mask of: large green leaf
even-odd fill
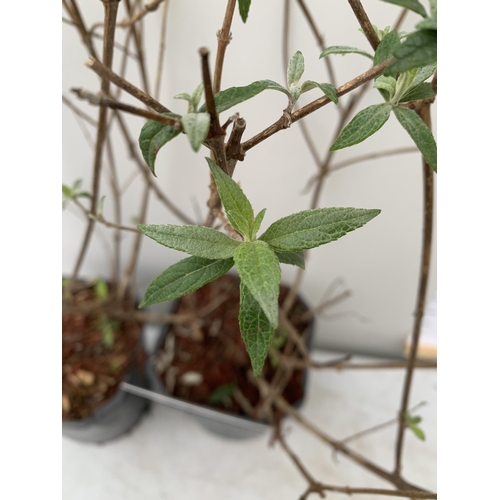
[[[154,280],[149,286],[139,307],[146,307],[159,302],[175,299],[193,291],[225,274],[233,265],[233,259],[216,260],[212,260],[195,257],[188,257],[173,265],[166,270]]]
[[[257,378],[262,370],[268,350],[272,342],[273,336],[274,328],[270,323],[264,312],[247,287],[240,281],[240,307],[239,318],[240,330],[250,358],[254,374]]]
[[[275,82],[270,80],[261,80],[242,87],[231,87],[219,92],[214,96],[217,112],[220,113],[257,95],[266,89],[277,90],[284,93],[288,96],[290,95],[287,89]],[[200,108],[200,112],[206,112],[206,104],[203,104]]]
[[[427,17],[426,11],[423,5],[417,0],[381,0],[385,2],[393,4],[406,8],[415,12],[419,14],[424,17]]]
[[[239,13],[243,22],[246,23],[248,16],[251,0],[238,0]]]
[[[437,30],[437,14],[433,14],[432,16],[423,20],[416,25],[417,30],[418,29],[424,29]]]
[[[436,63],[437,57],[437,31],[424,29],[410,34],[398,50],[393,53],[394,59],[386,69],[384,74],[389,75],[395,75],[412,69],[430,65]]]
[[[253,209],[248,199],[236,182],[226,174],[222,170],[214,161],[207,157],[206,158],[209,166],[217,186],[218,191],[227,216],[231,224],[242,234],[248,238],[251,238],[251,228],[253,224],[254,216]],[[236,213],[240,216],[235,216]]]
[[[379,209],[333,208],[321,208],[303,211],[280,219],[271,225],[259,239],[268,243],[276,252],[296,252],[317,247],[338,239],[349,232],[361,227],[380,213]]]
[[[253,297],[259,304],[272,327],[278,326],[278,305],[279,285],[281,277],[281,271],[277,256],[265,241],[242,242],[234,253],[234,259],[235,265],[242,282],[248,289]]]
[[[395,107],[394,112],[399,122],[411,137],[427,162],[436,173],[437,171],[437,146],[431,130],[419,116],[415,111],[401,107]]]
[[[392,30],[383,38],[376,49],[373,64],[375,66],[382,63],[391,57],[397,49],[399,49],[401,45],[400,40],[400,36],[397,30]]]
[[[204,226],[187,225],[183,226],[171,225],[137,225],[138,229],[147,236],[159,243],[167,247],[182,251],[195,256],[207,259],[226,259],[232,257],[235,250],[241,243],[218,231]]]
[[[325,57],[332,54],[344,55],[352,53],[360,54],[373,60],[373,55],[363,50],[354,47],[346,46],[330,46],[321,52],[320,57],[321,58]]]
[[[210,115],[207,113],[188,113],[181,118],[182,125],[192,148],[196,152],[199,150],[201,145],[206,138],[210,127]]]
[[[359,112],[343,130],[337,139],[331,147],[330,151],[342,149],[360,143],[372,135],[382,127],[390,117],[391,106],[388,102],[371,106]]]
[[[163,124],[154,120],[150,120],[142,127],[139,138],[139,144],[144,160],[149,167],[152,173],[156,176],[155,171],[155,162],[158,151],[168,142],[180,134],[181,130],[177,130],[172,126]],[[165,115],[175,118],[180,118],[180,115],[165,113]]]
[[[289,264],[294,265],[303,269],[305,269],[305,259],[303,251],[297,252],[281,252],[275,251],[276,254],[280,263]]]

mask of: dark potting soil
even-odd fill
[[[169,327],[164,344],[157,355],[157,370],[160,378],[167,388],[168,392],[177,397],[196,403],[211,406],[241,415],[247,415],[241,404],[241,393],[254,409],[258,406],[260,399],[258,389],[247,379],[247,372],[252,368],[239,328],[239,278],[232,275],[225,275],[194,292],[180,299],[175,312],[181,314],[197,313],[202,319],[199,331],[185,325],[173,324]],[[304,374],[303,369],[296,369],[282,394],[292,405],[303,399]],[[303,335],[309,334],[310,320],[303,321],[301,317],[307,310],[306,306],[299,298],[292,307],[289,317],[295,328]],[[261,373],[269,383],[275,374],[279,360],[268,355]],[[285,336],[278,327],[275,333],[274,347],[282,351],[286,342]],[[288,288],[281,285],[279,299],[280,305],[286,296]]]
[[[141,324],[135,321],[114,321],[114,343],[109,347],[103,343],[102,322],[106,320],[102,314],[71,313],[63,313],[62,324],[62,419],[80,419],[90,416],[104,403],[112,397],[130,366],[134,363],[144,363],[145,357],[141,347]],[[89,286],[79,290],[72,296],[72,305],[85,307],[97,301],[93,288]],[[126,310],[134,307],[133,302],[126,299],[120,307]]]

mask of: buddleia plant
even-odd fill
[[[240,330],[256,377],[260,375],[278,322],[279,312],[278,299],[281,276],[280,262],[305,268],[304,251],[331,242],[364,225],[381,212],[376,209],[340,208],[321,208],[299,212],[277,220],[262,235],[258,235],[266,210],[262,210],[255,215],[252,205],[238,184],[230,177],[211,159],[206,158],[214,179],[228,220],[242,238],[236,239],[212,228],[196,225],[137,225],[140,231],[160,244],[191,255],[168,268],[149,285],[140,307],[145,307],[159,302],[172,300],[194,291],[225,274],[234,266],[240,278],[240,305],[239,320]]]

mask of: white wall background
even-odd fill
[[[325,184],[319,205],[382,209],[382,213],[365,227],[347,235],[338,241],[311,251],[301,293],[312,306],[320,303],[332,282],[341,279],[344,283],[336,291],[351,290],[352,296],[328,312],[335,317],[318,321],[316,345],[352,352],[398,356],[411,329],[416,298],[422,231],[422,202],[421,161],[417,152],[365,162],[332,173]],[[280,132],[249,152],[244,162],[238,164],[234,177],[241,184],[256,210],[267,208],[263,231],[277,218],[309,208],[311,194],[303,194],[303,186],[316,171],[316,167],[296,123],[288,130]],[[217,43],[215,34],[222,24],[226,1],[170,0],[165,66],[160,101],[174,111],[185,113],[185,102],[172,99],[177,92],[191,92],[201,81],[198,50],[202,45],[210,48],[213,68]],[[256,80],[271,79],[283,84],[282,37],[283,2],[254,0],[245,26],[236,12],[232,27],[233,40],[227,49],[222,87],[246,85]],[[191,217],[200,222],[205,217],[208,188],[207,149],[194,154],[183,135],[159,152],[156,167],[157,181],[168,193],[169,197]],[[370,51],[347,1],[314,0],[308,3],[327,45],[351,45]],[[90,190],[93,155],[80,123],[69,109],[63,106],[63,183],[71,184],[77,179],[84,179],[83,187]],[[70,87],[81,86],[94,91],[99,90],[99,79],[83,65],[88,56],[74,27],[63,24],[63,93],[69,95]],[[236,111],[248,121],[244,141],[277,120],[286,104],[286,97],[278,92],[267,91],[223,114],[223,119]],[[302,50],[306,64],[304,79],[328,82],[324,61],[318,59],[320,50],[297,5],[292,1],[290,51]],[[144,238],[138,269],[138,287],[142,293],[154,277],[185,255]],[[392,116],[383,129],[360,145],[337,152],[336,161],[380,150],[413,145],[411,140]],[[70,274],[87,224],[74,206],[63,212],[63,274]],[[81,272],[83,276],[109,275],[111,268],[111,230],[99,226]],[[305,119],[322,156],[329,150],[339,113],[332,103]],[[146,18],[144,27],[151,88],[154,83],[160,26],[160,10]],[[369,61],[361,56],[350,55],[345,57],[333,56],[338,83],[343,84],[369,68]],[[115,159],[123,187],[138,172],[117,129],[113,133]],[[381,28],[394,23],[399,14],[398,7],[376,0],[368,0],[363,3],[373,23]],[[125,193],[123,224],[132,225],[132,217],[138,213],[142,189],[138,176]],[[148,223],[181,223],[152,196],[148,212]],[[94,0],[82,2],[82,12],[88,26],[102,18],[102,2]],[[126,74],[127,79],[142,87],[136,63],[131,59]],[[369,91],[358,109],[382,101],[377,91]],[[135,138],[145,120],[128,116],[127,121]],[[436,279],[434,248],[428,299],[435,295]],[[283,266],[283,281],[291,284],[295,275],[295,267]],[[410,31],[419,18],[410,12],[401,29]],[[320,90],[314,90],[299,99],[300,106],[320,96]],[[112,221],[113,216],[111,198],[108,194],[103,215]],[[107,177],[108,164],[105,157],[102,193],[110,193]],[[89,114],[97,118],[97,108],[77,102]],[[124,262],[128,256],[130,235],[124,234]],[[121,101],[141,106],[129,96],[121,93]],[[119,68],[122,56],[117,50],[113,68]],[[123,32],[118,29],[117,40],[123,42]],[[126,17],[121,4],[118,19]],[[87,126],[92,141],[96,131]]]

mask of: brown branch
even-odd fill
[[[342,440],[343,444],[360,438],[399,422],[399,417],[397,417],[377,425],[356,433]],[[423,406],[427,403],[421,402],[412,408],[407,411],[410,413]]]
[[[229,177],[233,176],[237,161],[243,161],[244,157],[241,152],[241,139],[246,128],[246,121],[238,116],[235,120],[233,126],[231,133],[225,147],[228,171]]]
[[[66,10],[72,19],[80,34],[82,41],[92,57],[97,58],[97,53],[94,47],[92,39],[86,27],[82,17],[76,0],[69,0],[71,3],[71,7],[68,3],[67,0],[63,0],[63,5],[65,6]]]
[[[96,73],[103,78],[107,78],[112,83],[128,93],[158,113],[167,113],[171,111],[150,96],[127,81],[112,71],[96,59],[92,57],[85,64]]]
[[[94,105],[122,111],[151,120],[157,121],[166,125],[170,125],[178,130],[182,130],[182,125],[180,120],[154,112],[138,108],[95,93],[90,92],[82,88],[71,88],[71,92],[75,93],[79,98],[85,100],[91,104]]]
[[[286,452],[309,485],[305,493],[301,496],[299,500],[305,500],[310,494],[315,493],[319,494],[321,498],[325,498],[325,492],[328,491],[343,493],[347,495],[366,494],[391,496],[396,497],[410,497],[414,499],[433,499],[437,498],[437,494],[420,491],[416,492],[413,490],[391,490],[376,488],[360,488],[344,487],[324,484],[315,480],[306,468],[298,456],[294,453],[286,442],[281,433],[278,425],[276,432],[276,438],[285,452]]]
[[[90,210],[91,214],[96,212],[99,195],[100,181],[102,165],[102,158],[105,141],[108,133],[107,118],[107,109],[102,106],[99,110],[98,127],[93,169],[92,196],[92,201]],[[103,67],[112,68],[113,48],[116,18],[118,8],[119,0],[103,0],[105,15],[105,25],[103,49]],[[72,275],[70,288],[75,281],[79,273],[89,245],[95,222],[91,218],[88,223],[87,228],[81,248]],[[110,85],[109,80],[104,77],[101,81],[101,92],[108,95]]]
[[[419,284],[411,344],[399,415],[399,423],[395,456],[395,473],[400,476],[402,468],[402,455],[405,430],[407,425],[404,417],[407,411],[414,369],[421,330],[422,319],[424,314],[427,288],[429,278],[432,244],[433,214],[434,178],[434,173],[431,168],[423,158],[423,167],[424,201],[424,214],[422,248]],[[417,112],[427,126],[431,127],[430,102],[424,102]]]
[[[160,89],[161,77],[163,66],[164,57],[166,46],[166,36],[167,18],[167,14],[169,6],[169,0],[165,0],[163,8],[160,38],[158,57],[157,69],[155,83],[155,88],[154,95],[155,99],[160,99]]]
[[[349,93],[367,82],[372,80],[384,72],[392,59],[391,58],[365,72],[343,85],[337,89],[337,96],[340,97]],[[249,150],[278,132],[287,128],[286,124],[281,116],[280,119],[270,126],[258,134],[242,144],[242,151],[245,152]],[[293,123],[316,111],[326,105],[332,102],[328,97],[323,96],[300,108],[290,115],[290,123]]]
[[[218,43],[214,74],[214,86],[213,90],[215,94],[220,91],[224,58],[226,49],[231,40],[231,32],[230,34],[231,25],[236,3],[236,0],[228,0],[222,27],[217,33]]]
[[[321,50],[324,51],[326,47],[323,35],[321,35],[317,26],[313,18],[311,13],[304,0],[297,0],[300,7],[313,33],[317,43]],[[327,57],[324,59],[330,83],[336,86],[336,80],[333,67],[332,59]]]
[[[351,7],[365,35],[373,49],[376,50],[380,42],[380,41],[374,29],[372,24],[369,19],[360,0],[348,0]]]
[[[409,9],[403,8],[400,14],[400,15],[396,21],[393,29],[399,30],[408,12],[408,10]]]
[[[122,28],[128,28],[133,26],[137,22],[141,20],[144,16],[150,12],[156,11],[159,6],[164,0],[154,0],[148,4],[145,4],[143,9],[139,11],[133,15],[129,17],[129,19],[118,22],[115,26]],[[98,22],[91,26],[91,31],[92,31],[99,27],[103,26],[103,23]]]
[[[132,52],[125,46],[115,41],[115,49],[117,49],[123,52],[128,56],[134,59],[138,59],[138,55]],[[77,28],[78,28],[78,26],[74,21],[67,19],[63,17],[62,20],[63,23],[73,26]],[[91,37],[96,39],[103,40],[103,36],[97,33],[90,33]]]

